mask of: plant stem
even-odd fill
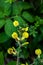
[[[17,65],[19,65],[19,56],[21,45],[20,47],[20,42],[18,40],[19,48],[19,49],[17,53]]]
[[[19,53],[18,51],[17,60],[17,65],[19,65]]]

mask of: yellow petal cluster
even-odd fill
[[[13,47],[11,48],[10,48],[7,50],[8,54],[12,54],[16,55],[17,52],[16,51],[14,47]]]
[[[19,22],[18,21],[14,21],[13,24],[15,27],[19,26]]]
[[[8,54],[12,54],[13,53],[13,49],[11,48],[10,48],[7,50]]]
[[[41,49],[36,49],[35,52],[36,56],[37,55],[43,54],[42,53]]]
[[[28,31],[28,27],[24,28],[21,29],[24,31]]]
[[[22,37],[27,38],[29,37],[29,33],[28,32],[24,32],[22,35]]]
[[[18,34],[15,32],[12,33],[12,38],[15,39],[19,38],[18,37]]]

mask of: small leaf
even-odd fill
[[[40,19],[40,24],[43,24],[43,19]]]
[[[5,20],[0,20],[0,29],[4,26],[5,22]]]
[[[23,12],[22,17],[31,23],[35,22],[34,21],[34,19],[32,15],[27,12]]]
[[[7,16],[10,14],[10,9],[11,5],[10,4],[5,2],[5,0],[1,0],[0,3],[0,18]]]
[[[22,53],[21,57],[22,55],[22,57],[25,56],[23,57],[27,59],[29,57],[29,53],[26,48],[23,48]]]
[[[11,37],[12,33],[17,31],[15,27],[14,28],[13,23],[9,18],[7,21],[6,19],[5,31],[7,35]]]
[[[6,16],[10,15],[11,9],[10,7],[12,6],[8,3],[5,3],[4,6],[4,15]],[[6,5],[6,6],[5,7],[5,5]]]
[[[3,52],[0,52],[0,65],[4,65],[4,59]]]
[[[27,3],[29,2],[25,2],[20,1],[16,2],[13,4],[13,15],[17,15],[22,13],[20,12],[25,9],[29,9],[32,8],[30,4]]]
[[[38,16],[35,17],[36,21],[38,21],[40,25],[43,25],[43,19]]]
[[[43,35],[43,26],[42,27],[41,25],[40,30]]]
[[[3,14],[2,10],[0,10],[0,18],[3,18],[4,17],[4,14]],[[1,8],[0,8],[1,9]]]
[[[6,32],[2,32],[1,34],[0,32],[0,43],[2,43],[6,42],[9,38],[5,33]]]

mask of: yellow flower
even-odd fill
[[[15,27],[19,26],[19,22],[18,21],[14,21],[13,24]]]
[[[21,29],[24,31],[28,31],[28,27],[24,28]]]
[[[29,42],[25,42],[21,45],[23,46],[29,44]]]
[[[29,33],[28,32],[24,32],[22,35],[22,37],[27,38],[29,37]]]
[[[16,55],[17,53],[15,48],[13,47],[11,48],[10,48],[7,50],[8,54],[12,54]]]
[[[18,38],[18,34],[15,32],[13,32],[12,37],[13,39],[17,39]]]
[[[28,31],[28,27],[27,28],[26,26],[25,31]]]
[[[36,49],[35,52],[36,55],[40,55],[42,53],[41,49]]]
[[[10,48],[7,50],[8,54],[12,54],[13,53],[13,49],[11,48]]]

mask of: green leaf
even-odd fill
[[[11,5],[10,4],[5,2],[5,0],[1,0],[0,3],[0,18],[7,16],[10,14],[10,9]]]
[[[43,59],[43,54],[41,54],[41,59]]]
[[[43,19],[38,16],[35,17],[36,21],[38,21],[40,25],[43,25]]]
[[[17,1],[19,2],[15,2],[13,5],[13,16],[15,14],[16,15],[21,14],[21,11],[25,9],[29,9],[32,8],[30,4],[26,2],[25,2]]]
[[[6,16],[10,15],[11,9],[11,5],[9,3],[5,3],[4,6],[4,15]]]
[[[22,17],[31,23],[35,22],[34,21],[34,17],[30,14],[27,12],[23,12]]]
[[[0,20],[0,29],[4,26],[5,22],[5,20]]]
[[[41,25],[40,30],[43,35],[43,26],[42,27]]]
[[[20,54],[22,58],[24,57],[26,60],[29,56],[29,53],[26,48],[23,48],[22,51],[22,53]],[[21,55],[21,54],[22,54],[23,55]]]
[[[40,6],[40,13],[43,14],[43,0]]]
[[[31,3],[25,2],[20,1],[18,2],[17,3],[18,7],[22,8],[23,9],[29,9],[33,7],[29,4]]]
[[[16,61],[12,61],[7,64],[8,65],[16,65],[17,62]]]
[[[43,19],[40,19],[40,24],[43,24]]]
[[[31,4],[27,2],[21,2],[21,4],[24,10],[27,9],[28,9],[32,8]]]
[[[10,48],[11,47],[12,39],[10,37],[10,39],[3,43],[2,44],[1,49],[2,47],[2,51],[3,50]],[[4,49],[3,48],[4,46]]]
[[[12,4],[12,2],[16,1],[14,0],[6,0],[6,3],[8,3]]]
[[[3,12],[2,11],[1,9],[0,12],[0,18],[3,18],[4,16]]]
[[[9,19],[7,21],[6,19],[5,31],[7,35],[11,37],[12,33],[18,31],[15,29],[17,28],[13,26],[13,22]]]
[[[4,65],[4,59],[3,52],[0,52],[0,65]]]
[[[0,43],[3,43],[9,40],[9,37],[4,33],[6,32],[2,32],[1,34],[0,32]]]
[[[13,15],[17,15],[21,13],[22,10],[21,5],[17,4],[19,3],[14,3],[13,6]]]
[[[38,32],[36,31],[37,27],[37,25],[35,26],[30,26],[29,31],[31,36],[32,34],[34,38],[35,36],[36,38],[36,36]]]

